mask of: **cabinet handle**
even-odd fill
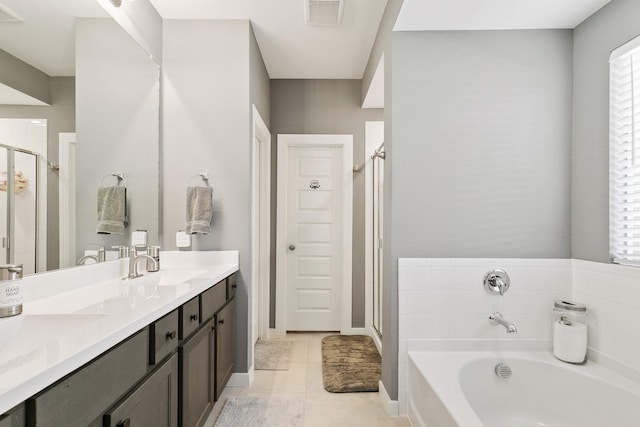
[[[221,325],[225,324],[224,323],[224,319],[220,319],[218,323]]]
[[[167,340],[172,340],[176,338],[177,334],[175,330],[169,332],[167,332],[166,335]]]
[[[198,316],[197,314],[193,314],[190,316],[190,320],[192,321],[196,321],[198,320]]]
[[[125,420],[120,422],[115,426],[118,427],[130,427],[130,419],[128,418]]]
[[[231,287],[234,289],[238,288],[237,287],[237,284],[234,283],[234,285],[233,283]]]

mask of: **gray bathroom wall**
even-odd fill
[[[190,177],[201,172],[209,172],[209,182],[214,190],[214,206],[211,234],[193,236],[192,250],[239,250],[240,258],[239,286],[236,295],[237,317],[237,341],[236,372],[248,372],[247,330],[249,317],[248,304],[248,288],[251,282],[251,139],[251,101],[264,104],[265,90],[259,86],[264,77],[252,76],[251,65],[251,28],[248,20],[219,21],[209,20],[165,20],[163,32],[163,178],[163,248],[175,250],[175,232],[185,229],[185,202],[186,188]],[[262,111],[268,118],[268,111]]]
[[[275,327],[275,278],[277,182],[277,134],[353,134],[353,158],[354,164],[362,165],[365,160],[364,147],[365,142],[364,137],[365,121],[383,120],[383,109],[361,109],[362,80],[301,80],[273,79],[271,83],[272,185],[271,195],[272,203],[271,217],[272,221],[271,244],[272,263],[271,268],[271,326]],[[365,190],[364,173],[360,172],[353,175],[353,222],[352,327],[364,327],[365,304],[364,267],[365,240],[364,219],[364,194]]]
[[[364,101],[367,94],[380,59],[389,45],[392,30],[395,23],[404,0],[388,0],[371,52],[362,79],[362,88],[361,101]]]
[[[6,85],[48,104],[52,103],[49,76],[38,69],[6,52],[0,49],[0,83]]]
[[[107,246],[129,244],[131,230],[147,229],[149,243],[155,245],[159,240],[159,118],[160,110],[159,87],[159,68],[133,39],[112,19],[76,19],[76,114],[77,146],[76,150],[77,246],[78,256],[83,250],[95,248],[95,243]],[[127,205],[129,224],[124,235],[96,235],[96,224],[97,186],[102,177],[109,173],[125,173],[127,188]],[[108,177],[102,185],[115,185],[116,178]]]
[[[386,141],[385,179],[390,178],[386,199],[388,220],[385,236],[392,235],[386,260],[384,318],[389,320],[384,325],[384,353],[397,353],[397,304],[387,304],[388,300],[397,301],[397,259],[407,257],[491,257],[564,258],[570,256],[572,45],[572,32],[568,30],[528,31],[395,32],[392,37],[391,84],[390,141]],[[382,378],[391,397],[397,398],[397,379],[387,375]],[[383,372],[392,372],[396,368],[386,360]]]
[[[608,212],[609,184],[608,180],[609,166],[608,142],[609,138],[609,66],[608,62],[611,51],[640,34],[640,2],[636,0],[614,0],[575,29],[574,36],[574,92],[572,190],[573,194],[572,211],[572,257],[591,261],[610,262],[608,243],[609,235]]]
[[[59,132],[75,132],[75,77],[49,77],[49,84],[51,95],[51,106],[20,106],[0,105],[0,118],[31,118],[47,120],[47,159],[53,163],[58,163],[59,143]],[[59,268],[59,182],[57,172],[49,172],[47,184],[47,270]]]
[[[250,25],[250,92],[251,104],[255,105],[267,127],[270,127],[270,81],[268,73],[252,27]],[[253,125],[252,118],[250,116],[250,129]]]

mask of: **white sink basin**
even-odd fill
[[[38,315],[22,314],[16,316],[0,319],[0,359],[8,353],[17,354],[29,349],[71,334],[107,316],[103,314],[56,314]]]
[[[130,284],[141,285],[170,286],[177,286],[184,283],[193,278],[200,275],[206,270],[172,269],[170,270],[161,270],[157,272],[144,273],[144,276],[129,280]]]

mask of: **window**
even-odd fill
[[[609,139],[610,161],[609,222],[610,226],[609,241],[610,254],[613,262],[625,264],[635,264],[640,266],[640,38],[637,38],[617,49],[610,56],[610,134]]]

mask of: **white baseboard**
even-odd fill
[[[228,382],[226,386],[233,387],[244,387],[249,386],[252,384],[254,377],[254,370],[252,366],[248,373],[233,373]]]
[[[377,332],[373,326],[369,327],[369,331],[368,335],[371,336],[377,348],[379,353],[382,355],[382,344],[381,339]]]
[[[379,396],[385,410],[388,416],[393,417],[399,417],[399,405],[398,401],[391,400],[386,390],[382,381],[379,381]]]

